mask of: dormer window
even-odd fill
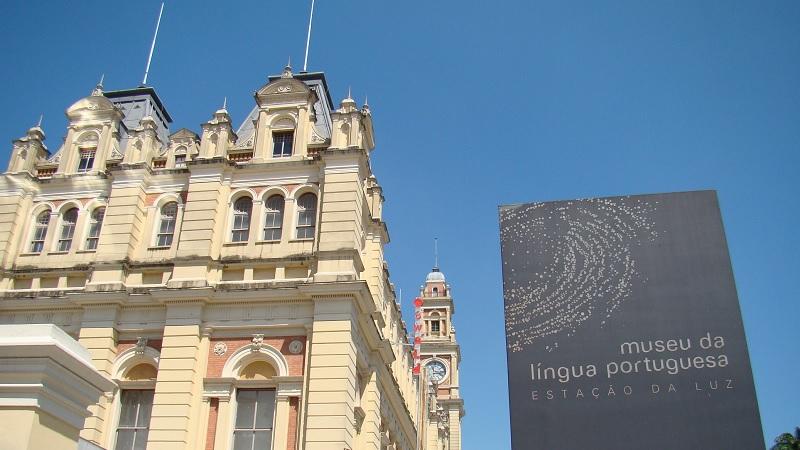
[[[92,169],[95,159],[96,149],[92,148],[88,149],[80,149],[80,158],[79,165],[77,171],[80,172],[87,172]]]
[[[281,131],[279,132],[273,132],[273,158],[290,157],[292,154],[294,131]]]
[[[178,154],[176,155],[175,156],[175,168],[185,168],[186,166],[186,155],[184,154]]]

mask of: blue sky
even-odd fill
[[[393,282],[403,289],[405,309],[432,264],[432,240],[438,236],[441,266],[453,288],[457,306],[455,323],[463,349],[462,388],[467,410],[464,425],[465,449],[510,448],[497,213],[498,204],[612,195],[708,189],[718,189],[749,344],[766,440],[800,424],[798,293],[798,169],[800,165],[800,3],[793,1],[504,1],[418,1],[318,0],[309,69],[325,72],[337,103],[350,87],[360,104],[367,94],[374,114],[377,144],[372,164],[387,197],[386,216],[392,240],[387,250]],[[48,146],[55,151],[65,131],[64,109],[89,92],[104,72],[107,90],[134,87],[141,81],[159,3],[151,0],[134,2],[1,2],[0,53],[4,62],[0,135],[8,147],[2,154],[3,167],[13,139],[22,135],[43,114]],[[296,68],[302,63],[308,1],[259,1],[230,2],[168,1],[150,78],[175,121],[173,128],[187,127],[197,131],[228,96],[228,109],[238,126],[253,105],[252,92],[283,67],[290,55]]]

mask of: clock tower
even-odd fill
[[[421,436],[424,448],[430,450],[461,450],[461,420],[465,413],[464,404],[459,392],[459,366],[461,359],[460,347],[456,339],[456,332],[453,322],[455,310],[450,287],[437,264],[427,276],[425,282],[420,291],[421,305],[420,355],[423,402]]]

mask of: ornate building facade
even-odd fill
[[[94,366],[117,385],[91,408],[81,434],[84,447],[112,450],[373,449],[460,448],[460,414],[464,413],[458,393],[458,349],[451,324],[453,308],[444,279],[430,276],[423,293],[430,306],[430,334],[422,348],[429,368],[436,360],[445,366],[443,378],[437,380],[434,410],[425,412],[425,420],[443,408],[448,424],[448,448],[435,435],[423,436],[420,412],[427,395],[413,375],[410,345],[382,251],[389,238],[382,216],[383,194],[369,162],[375,144],[370,110],[347,97],[334,109],[323,73],[294,73],[288,67],[255,92],[255,107],[236,130],[224,105],[195,133],[186,129],[170,132],[171,116],[151,87],[105,92],[102,85],[67,109],[68,127],[63,145],[51,154],[38,125],[14,142],[7,172],[0,177],[0,324],[54,323],[88,349]]]
[[[461,421],[465,414],[464,403],[460,393],[459,369],[461,358],[461,353],[453,323],[455,309],[450,286],[437,265],[427,276],[420,290],[422,328],[420,336],[420,361],[423,368],[422,389],[421,435],[424,449],[461,450]]]

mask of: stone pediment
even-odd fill
[[[197,134],[190,130],[186,128],[182,128],[169,136],[171,141],[183,141],[181,140],[200,141],[200,138]]]
[[[257,103],[261,105],[276,103],[296,102],[311,101],[312,105],[316,94],[303,82],[293,78],[281,78],[270,83],[264,86],[257,91],[255,95]]]

